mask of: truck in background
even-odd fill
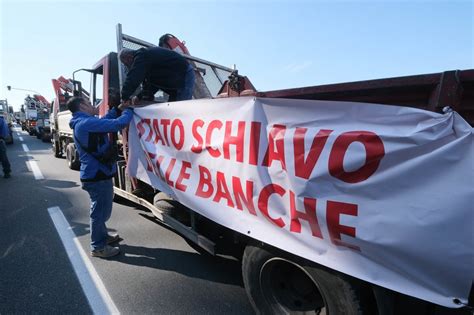
[[[9,131],[9,135],[5,140],[6,144],[13,144],[14,141],[12,132],[13,122],[12,116],[10,113],[10,107],[8,106],[8,102],[5,98],[5,100],[0,100],[0,115],[2,115],[8,125]]]
[[[49,118],[43,113],[48,111],[49,103],[42,95],[35,94],[32,96],[28,95],[25,99],[22,108],[22,112],[24,112],[24,121],[22,121],[22,130],[28,131],[29,135],[41,136],[42,128],[45,123],[45,118]]]
[[[37,111],[37,119],[35,129],[35,133],[36,137],[44,142],[47,142],[51,141],[50,123],[49,106],[46,105],[41,108],[40,107]]]
[[[20,124],[21,117],[21,113],[19,110],[18,112],[14,112],[14,118],[16,123],[19,124]]]
[[[52,79],[52,83],[55,96],[51,104],[50,111],[50,137],[52,144],[52,148],[54,156],[60,158],[64,153],[70,169],[78,170],[80,166],[79,156],[74,143],[73,132],[69,126],[69,122],[72,116],[71,112],[66,107],[67,100],[73,95],[74,91],[81,91],[83,97],[89,98],[89,93],[81,87],[80,82],[60,76],[58,79]],[[78,87],[74,85],[78,83]]]
[[[130,178],[126,172],[128,152],[126,132],[115,136],[123,151],[117,162],[118,173],[114,179],[116,196],[132,201],[149,209],[158,219],[181,235],[200,253],[233,255],[242,261],[242,275],[247,294],[256,312],[263,314],[321,314],[399,314],[403,313],[424,314],[469,314],[468,309],[449,309],[399,293],[378,286],[346,275],[229,229],[200,215],[196,212],[167,197],[149,185],[135,178]],[[258,97],[315,100],[330,100],[371,103],[414,107],[439,112],[446,106],[450,106],[465,118],[470,124],[474,126],[474,70],[453,71],[431,74],[280,90],[258,92],[246,77],[240,76],[235,70],[185,54],[188,61],[195,66],[196,72],[208,93],[199,93],[206,98],[223,98],[253,95]],[[117,53],[111,52],[101,59],[88,71],[92,74],[91,103],[99,107],[101,115],[119,102],[117,95],[124,77],[121,63],[117,60]],[[117,27],[117,51],[124,47],[131,48],[150,47],[155,45],[122,33],[120,23]],[[71,145],[71,138],[59,147]]]

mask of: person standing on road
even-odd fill
[[[124,105],[130,105],[131,101],[131,97],[141,83],[143,88],[139,96],[140,99],[146,101],[153,101],[155,93],[161,89],[169,95],[168,101],[179,101],[192,99],[195,77],[194,70],[191,64],[180,54],[176,52],[165,48],[157,47],[152,47],[133,50],[125,48],[120,51],[119,55],[121,62],[127,67],[128,72],[123,85],[121,98]]]
[[[5,140],[9,135],[9,129],[6,121],[5,120],[3,115],[0,115],[0,160],[2,164],[4,174],[4,178],[10,178],[11,176],[11,167],[10,163],[8,159],[6,145]]]
[[[117,132],[129,124],[133,116],[133,110],[126,107],[118,118],[118,109],[112,108],[102,119],[95,116],[97,109],[86,99],[79,97],[73,97],[67,103],[68,108],[72,113],[72,118],[69,125],[73,131],[75,144],[78,151],[81,164],[80,171],[80,177],[83,189],[88,192],[91,201],[90,212],[91,256],[105,258],[117,255],[120,251],[118,247],[109,246],[119,240],[118,234],[109,234],[106,227],[106,223],[111,215],[113,200],[113,184],[112,179],[116,172],[116,159],[117,153],[113,144],[109,139],[108,133]]]

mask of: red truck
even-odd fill
[[[127,132],[113,136],[124,151],[117,162],[118,168],[114,191],[117,198],[125,198],[150,209],[157,218],[183,236],[194,249],[203,254],[218,255],[222,254],[233,255],[242,261],[242,275],[246,291],[256,312],[263,314],[308,313],[325,314],[398,314],[410,312],[416,314],[469,314],[467,303],[455,298],[449,308],[416,298],[416,294],[401,293],[338,271],[330,265],[321,265],[289,250],[283,249],[229,228],[176,201],[143,180],[130,177],[126,170],[129,157]],[[198,82],[193,98],[234,99],[245,96],[252,96],[260,99],[309,100],[333,101],[370,104],[383,104],[414,108],[440,113],[448,107],[460,114],[470,125],[474,125],[474,70],[457,70],[428,74],[355,82],[268,91],[257,91],[247,77],[239,75],[235,70],[185,54],[186,58],[195,66]],[[99,106],[101,115],[120,101],[118,92],[123,81],[123,70],[115,52],[111,52],[98,61],[88,72],[92,73],[91,103]],[[124,47],[130,48],[151,47],[151,43],[123,34],[120,23],[117,27],[118,50]],[[169,48],[182,47],[182,43],[174,41]],[[158,100],[166,99],[166,95],[156,95]],[[472,287],[470,296],[472,304]]]

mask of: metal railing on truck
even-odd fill
[[[193,96],[195,99],[216,97],[223,84],[234,70],[234,69],[227,67],[199,58],[190,55],[182,54],[181,55],[186,58],[195,69],[196,75],[195,89]],[[121,24],[117,24],[117,52],[120,52],[124,48],[136,50],[141,48],[156,47],[156,45],[129,35],[123,33]],[[120,87],[122,87],[125,78],[126,70],[122,63],[118,60],[119,77]]]

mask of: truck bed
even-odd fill
[[[444,107],[449,106],[459,114],[474,127],[474,69],[468,70],[456,70],[439,73],[399,77],[344,83],[305,87],[270,91],[258,92],[257,96],[262,97],[302,99],[345,101],[407,106],[433,111],[441,112]]]
[[[58,122],[58,132],[62,134],[71,134],[72,136],[72,130],[69,126],[69,121],[71,120],[72,116],[71,112],[69,111],[62,111],[64,112],[59,112],[57,116]]]

